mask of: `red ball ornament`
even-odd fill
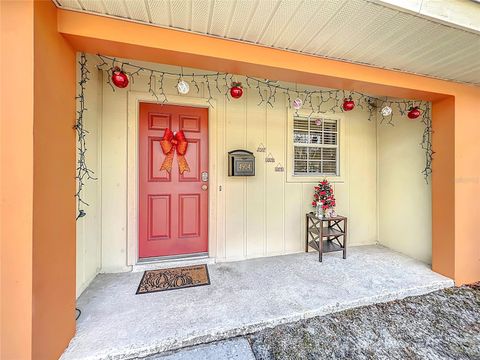
[[[354,109],[355,105],[354,101],[353,101],[352,97],[349,97],[344,99],[343,108],[344,111],[350,111]]]
[[[418,107],[411,107],[409,110],[408,115],[407,113],[408,118],[413,119],[414,119],[418,118],[421,114],[421,112]]]
[[[234,82],[231,87],[230,89],[230,93],[231,97],[235,99],[239,99],[243,94],[243,90],[242,86],[240,82]]]
[[[117,67],[112,71],[112,75],[111,79],[113,83],[113,84],[119,88],[124,88],[128,86],[129,82],[128,76],[119,68]]]

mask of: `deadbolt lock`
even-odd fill
[[[204,171],[203,173],[202,171],[201,178],[203,182],[207,182],[208,180],[208,172]]]

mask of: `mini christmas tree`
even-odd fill
[[[314,198],[312,202],[312,207],[317,207],[317,205],[321,205],[323,211],[334,207],[336,203],[331,184],[325,179],[318,184],[319,185],[314,187],[315,191],[314,194]]]

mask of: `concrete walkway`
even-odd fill
[[[453,281],[431,271],[427,265],[380,246],[350,247],[347,260],[343,260],[340,253],[325,254],[323,263],[319,263],[316,253],[304,253],[227,263],[221,263],[209,266],[211,285],[199,287],[140,295],[135,295],[142,273],[105,274],[98,276],[79,298],[78,306],[83,312],[77,324],[77,334],[61,359],[128,359],[246,334],[268,327],[358,306],[397,299],[412,295],[419,295],[443,288],[453,286]]]
[[[234,338],[227,340],[199,345],[189,348],[184,348],[170,354],[160,354],[146,357],[141,360],[228,360],[255,360],[253,352],[247,339],[243,338]]]

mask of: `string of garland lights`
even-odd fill
[[[297,111],[301,109],[310,110],[310,117],[316,114],[347,112],[357,107],[368,110],[368,120],[372,121],[378,112],[381,117],[380,122],[394,127],[393,117],[396,112],[412,120],[420,118],[425,127],[420,146],[425,150],[425,167],[422,173],[427,183],[432,170],[432,162],[434,153],[432,149],[432,128],[430,104],[424,101],[402,100],[375,97],[355,91],[332,89],[328,90],[291,88],[268,79],[260,79],[248,76],[238,76],[245,79],[245,86],[258,92],[260,100],[258,104],[274,107],[278,94],[284,94],[290,107]],[[183,70],[179,73],[158,70],[103,55],[98,54],[99,62],[97,68],[107,73],[106,80],[114,92],[116,87],[121,88],[128,86],[130,80],[134,83],[136,76],[143,75],[148,76],[148,92],[158,101],[164,103],[169,102],[164,86],[166,77],[177,79],[176,87],[178,94],[187,94],[190,90],[190,84],[194,86],[198,94],[200,90],[199,83],[203,83],[208,105],[213,106],[214,93],[224,95],[228,101],[240,98],[243,94],[243,84],[237,81],[237,75],[226,73],[196,73],[184,74]]]
[[[77,182],[77,191],[75,195],[77,199],[77,220],[86,215],[84,208],[84,206],[89,206],[82,196],[86,181],[91,180],[97,180],[94,176],[94,172],[88,168],[86,160],[86,154],[87,150],[86,143],[86,137],[88,133],[84,126],[84,114],[86,110],[85,101],[85,94],[86,84],[88,81],[90,72],[87,67],[87,58],[83,52],[78,63],[80,67],[80,79],[78,83],[79,87],[79,91],[77,96],[78,106],[76,123],[73,127],[76,132],[77,138],[77,149],[78,153],[77,160],[76,178]]]

